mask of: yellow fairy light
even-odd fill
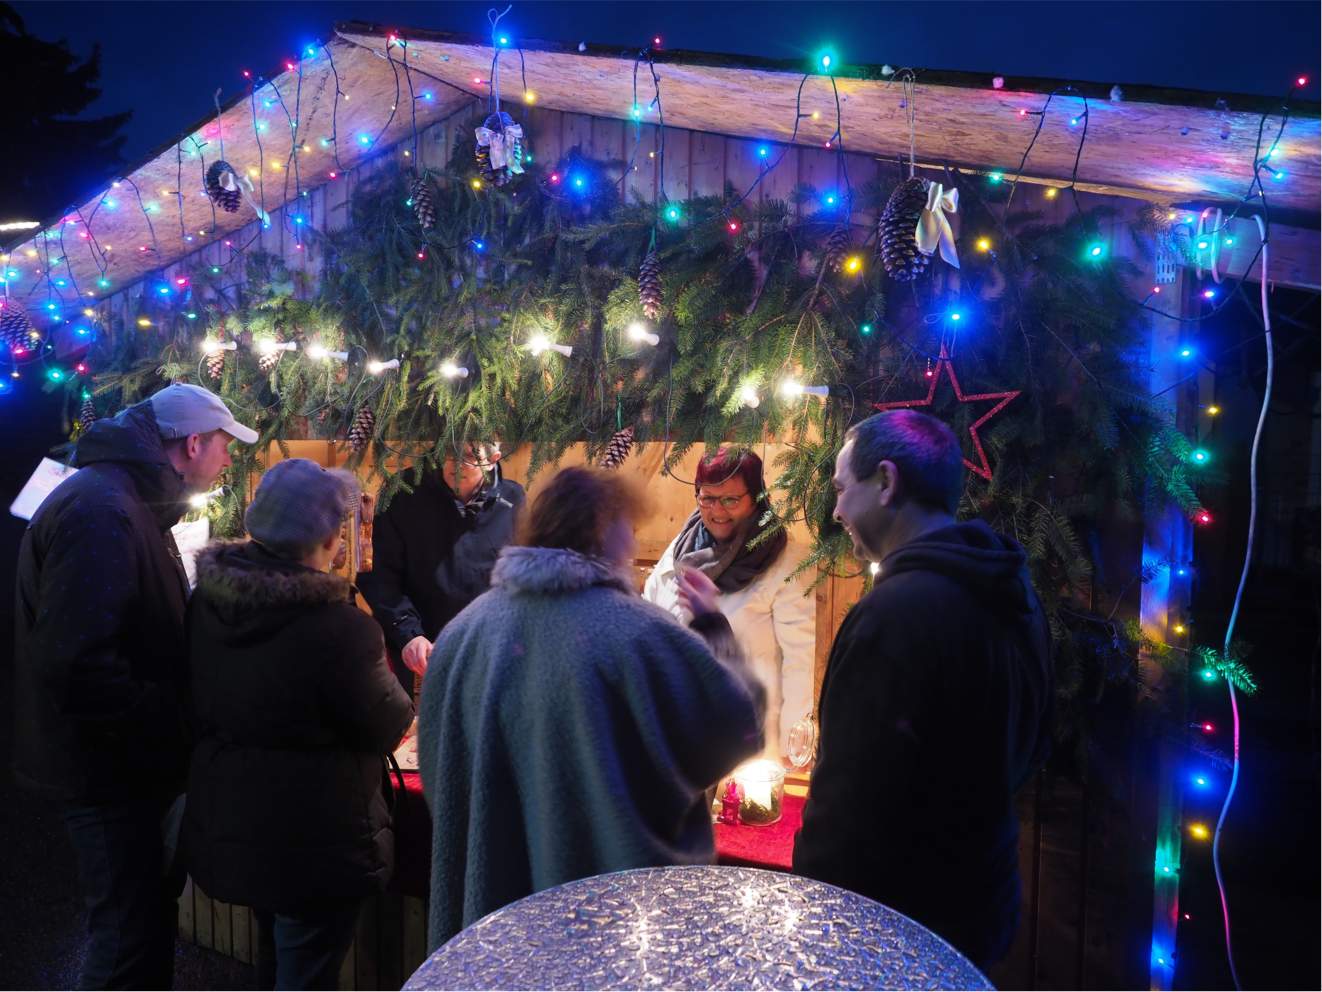
[[[1209,838],[1210,832],[1208,828],[1205,824],[1196,822],[1190,825],[1189,831],[1191,836],[1198,840],[1205,840]]]
[[[975,242],[976,248],[979,252],[986,253],[991,250],[991,242],[989,238],[981,237]]]
[[[148,318],[144,317],[140,317],[137,321],[137,325],[142,328],[147,328],[152,326],[152,322]]]
[[[403,152],[404,157],[411,157],[411,153],[410,150],[406,149]]]
[[[1216,405],[1211,405],[1207,408],[1207,412],[1209,416],[1214,416],[1218,415],[1221,411],[1220,407]]]
[[[1185,625],[1181,623],[1176,623],[1171,630],[1177,635],[1181,635],[1185,634],[1187,629]]]
[[[821,116],[821,112],[815,109],[811,114],[811,120],[820,120]]]
[[[25,253],[30,258],[34,258],[38,257],[38,252],[34,249],[27,249]]]
[[[86,316],[91,317],[95,315],[95,311],[91,308],[85,308],[82,313]]]
[[[1049,186],[1045,189],[1044,194],[1045,198],[1049,200],[1055,199],[1058,195],[1058,188],[1053,186]]]
[[[471,185],[474,190],[480,190],[483,184],[481,180],[477,178],[473,178],[471,181]]]
[[[1177,216],[1177,211],[1168,211],[1166,217],[1168,221],[1174,221]]]
[[[846,259],[845,266],[845,270],[851,274],[856,274],[862,269],[862,260],[860,256],[856,255],[851,255]]]
[[[271,164],[271,170],[278,171],[282,168],[281,163],[277,160],[273,160]]]
[[[525,90],[524,95],[524,102],[529,105],[532,105],[536,103],[537,97],[536,93],[531,90]]]
[[[254,167],[250,167],[247,171],[248,176],[251,178],[256,178],[259,174],[258,170]]]

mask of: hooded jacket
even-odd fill
[[[704,641],[634,592],[630,576],[603,561],[562,549],[514,546],[503,551],[492,575],[492,587],[457,616],[438,639],[424,680],[419,714],[419,765],[433,822],[429,945],[433,948],[485,914],[536,891],[595,874],[642,867],[711,862],[715,853],[705,790],[761,745],[760,719],[765,702],[760,684],[735,657],[720,662]],[[718,613],[695,623],[715,644],[733,646],[728,625]]]
[[[820,696],[820,748],[794,852],[794,871],[864,894],[908,915],[939,933],[981,966],[1002,958],[1016,929],[1019,898],[1017,822],[1011,798],[1044,758],[1052,684],[1049,633],[1040,603],[1029,581],[1023,548],[976,520],[940,528],[893,552],[882,562],[875,588],[848,613],[833,644]]]
[[[95,423],[77,444],[74,463],[80,470],[57,486],[35,513],[22,540],[17,563],[15,617],[15,772],[18,782],[55,798],[83,803],[179,793],[183,788],[188,752],[184,618],[188,592],[187,580],[170,529],[185,512],[183,479],[168,462],[150,402],[143,402]]]
[[[357,576],[357,584],[382,628],[393,656],[418,635],[434,640],[438,633],[462,608],[487,589],[498,552],[513,539],[516,516],[524,501],[524,491],[518,484],[498,477],[464,510],[439,471],[429,471],[411,493],[399,493],[375,520],[373,538],[374,568]]]
[[[198,583],[187,617],[198,739],[190,768],[183,842],[192,877],[210,897],[276,913],[295,913],[333,901],[341,902],[383,890],[393,870],[394,848],[383,754],[398,743],[413,716],[412,704],[387,666],[378,625],[352,604],[352,586],[344,579],[270,554],[251,542],[215,544],[198,557]]]

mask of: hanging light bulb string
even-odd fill
[[[125,175],[122,181],[128,184],[133,191],[140,209],[145,219],[152,242],[152,251],[160,258],[159,244],[154,227],[151,220],[150,214],[143,200],[140,189],[134,180],[129,176]]]
[[[338,105],[342,92],[340,86],[340,79],[334,61],[333,54],[328,44],[323,44],[322,49],[327,55],[329,67],[332,73],[334,89],[332,108],[332,132],[330,138],[333,155],[337,171],[343,172],[343,166],[339,159],[338,138]]]
[[[1260,444],[1272,394],[1274,375],[1274,351],[1270,314],[1268,305],[1269,259],[1267,248],[1268,229],[1263,218],[1255,216],[1260,236],[1262,256],[1262,268],[1260,284],[1261,317],[1264,329],[1266,357],[1266,376],[1264,393],[1251,450],[1249,475],[1250,489],[1250,510],[1244,560],[1223,643],[1224,656],[1229,658],[1235,627],[1252,562],[1258,510],[1258,459]],[[1218,818],[1212,846],[1213,863],[1223,915],[1223,928],[1227,961],[1236,989],[1242,988],[1233,956],[1230,910],[1220,860],[1220,845],[1224,826],[1237,786],[1240,768],[1241,727],[1234,680],[1227,676],[1225,680],[1232,709],[1233,731],[1233,760],[1231,781]]]
[[[491,39],[493,51],[489,82],[488,104],[490,113],[500,114],[501,96],[499,76],[499,61],[503,46],[499,45],[497,35],[499,22],[513,9],[510,3],[503,12],[497,13],[496,8],[491,8],[486,12],[491,28]]]
[[[370,141],[368,148],[375,148],[393,122],[397,114],[397,109],[401,94],[401,89],[398,65],[391,56],[390,49],[391,42],[388,38],[386,45],[386,58],[393,72],[395,90],[389,114],[383,126]],[[402,38],[397,41],[402,47],[407,44]]]
[[[258,181],[258,198],[263,214],[267,214],[264,189],[264,177],[265,173],[264,156],[264,148],[260,135],[260,131],[256,108],[256,93],[257,83],[254,81],[249,88],[250,110],[253,129],[258,155],[257,177]],[[266,222],[262,221],[263,227]]]
[[[412,140],[412,153],[415,171],[421,174],[419,133],[417,123],[417,99],[408,62],[408,46],[403,44],[401,63],[404,70],[404,76],[409,95],[410,117]],[[386,57],[393,60],[388,48]]]
[[[206,143],[197,141],[196,137],[190,137],[199,160],[202,179],[201,187],[204,194],[206,187],[205,181],[207,166],[204,150]],[[206,198],[211,211],[212,218],[210,234],[216,234],[218,227],[215,203],[208,195]]]

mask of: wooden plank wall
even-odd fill
[[[1109,797],[1092,796],[1083,788],[1059,786],[1050,791],[1040,783],[1021,796],[1021,858],[1025,890],[1023,920],[1012,956],[992,973],[1001,986],[1032,988],[1134,984],[1125,946],[1134,926],[1131,834],[1145,832],[1133,822],[1139,815]],[[672,200],[719,193],[728,185],[743,193],[760,174],[756,141],[666,128],[664,179],[661,174],[657,128],[645,127],[636,146],[632,123],[534,108],[526,113],[530,147],[539,162],[556,161],[576,145],[589,157],[616,162],[628,196],[650,202],[660,194]],[[387,893],[367,908],[341,979],[341,988],[395,987],[421,961],[425,944],[425,905]],[[215,903],[190,884],[180,902],[180,933],[187,939],[249,961],[256,949],[255,927],[248,909]],[[773,198],[788,199],[801,182],[822,190],[844,188],[838,155],[825,149],[794,147],[754,191],[749,206]],[[305,196],[298,207],[315,229],[337,229],[348,223],[353,190],[402,156],[408,143],[387,151]],[[639,563],[656,559],[691,508],[691,492],[671,479],[654,487],[659,511],[639,535]],[[284,229],[283,211],[274,211],[269,231],[252,224],[229,238],[232,243],[279,254],[293,270],[306,274],[311,292],[321,259],[315,247],[300,249]],[[817,687],[832,637],[847,610],[860,596],[863,584],[858,576],[830,579],[817,589]],[[469,115],[465,109],[423,131],[419,156],[424,166],[441,167]],[[878,176],[889,182],[901,175],[897,165],[850,153],[845,164],[855,190]],[[1040,188],[1026,185],[1020,196],[1033,197],[1046,220],[1064,220],[1073,208],[1066,196],[1046,200]],[[331,465],[343,459],[334,444],[320,441],[296,443],[290,452]],[[105,305],[132,324],[140,284],[115,294]],[[656,479],[661,454],[644,445],[628,465],[646,479]],[[232,250],[219,242],[194,254],[192,263],[226,265]],[[1120,209],[1112,241],[1118,252],[1130,240],[1122,225],[1133,203],[1111,199]],[[507,475],[518,479],[527,467],[527,451],[513,450],[506,464]],[[876,218],[860,208],[853,213],[856,241],[867,236]],[[691,479],[693,455],[676,472]],[[580,449],[567,454],[565,464],[583,460]],[[235,284],[242,285],[241,266],[234,265]],[[1089,204],[1103,200],[1084,194]]]

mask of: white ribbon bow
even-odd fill
[[[925,255],[931,255],[939,249],[942,258],[954,268],[960,268],[953,232],[945,213],[957,213],[958,189],[945,191],[939,183],[933,182],[929,184],[927,204],[918,221],[915,234],[917,246]]]
[[[521,142],[523,135],[522,127],[518,124],[507,124],[502,132],[480,127],[475,130],[478,145],[488,147],[492,169],[508,168],[511,174],[521,174],[524,170],[518,157],[513,154],[514,150]]]

